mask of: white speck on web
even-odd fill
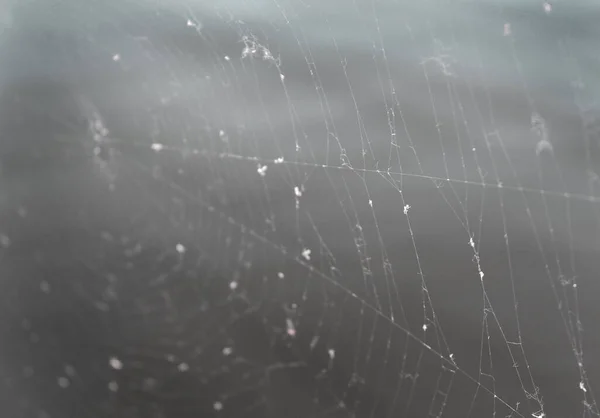
[[[503,36],[507,36],[511,35],[512,31],[511,32],[511,27],[510,23],[505,23],[504,26]]]
[[[276,164],[282,164],[284,162],[284,158],[282,157],[280,157],[274,160],[275,165]]]
[[[238,283],[235,281],[231,281],[229,285],[229,288],[232,290],[236,290],[238,286]]]
[[[294,192],[296,197],[300,197],[302,196],[302,192],[300,188],[296,186],[294,189]]]
[[[548,14],[552,12],[552,5],[548,2],[544,2],[543,7],[545,12]]]
[[[302,256],[308,261],[310,261],[311,257],[311,250],[307,248],[305,248],[302,252]]]
[[[185,372],[189,370],[189,365],[186,363],[180,363],[178,366],[178,370],[181,372]]]
[[[202,24],[198,22],[194,22],[193,20],[189,19],[188,19],[186,23],[187,26],[189,27],[193,27],[197,30],[201,30],[202,28]]]
[[[185,253],[186,249],[185,246],[179,243],[176,246],[176,251],[181,254]]]
[[[423,324],[422,328],[424,332],[425,331],[426,331],[428,327],[427,324]]]
[[[259,165],[257,169],[257,171],[259,175],[264,177],[268,168],[268,166],[264,165],[263,166]]]
[[[228,60],[229,62],[230,58],[229,56],[225,56],[224,58],[227,62]]]
[[[123,368],[123,364],[119,359],[115,357],[111,357],[109,361],[110,366],[114,369],[116,370],[120,370]]]
[[[296,336],[296,331],[295,326],[292,320],[288,318],[286,319],[287,333],[287,334],[292,337]]]
[[[409,210],[411,207],[411,206],[407,204],[405,205],[404,206],[403,211],[405,215],[407,215]]]
[[[285,278],[285,274],[282,272],[278,272],[277,275],[279,279],[283,279]]]
[[[223,409],[223,404],[220,402],[218,401],[213,403],[213,408],[215,411],[219,411]]]
[[[164,145],[160,143],[154,143],[151,145],[151,149],[157,152],[158,152],[164,149]]]
[[[333,349],[329,349],[328,352],[329,357],[332,361],[335,357],[335,350]]]
[[[583,392],[587,392],[587,390],[583,381],[581,383],[580,381],[579,387]]]
[[[108,385],[109,390],[113,392],[117,392],[119,388],[119,386],[117,382],[115,381],[110,381]]]
[[[117,62],[120,61],[121,57],[120,58],[120,54],[114,54],[112,58],[113,60],[113,61]]]
[[[224,347],[222,351],[223,355],[228,356],[232,354],[233,350],[231,347]]]

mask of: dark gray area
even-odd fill
[[[599,66],[600,8],[592,2],[392,0],[64,1],[2,2],[0,24],[0,409],[2,417],[178,418],[199,417],[598,417],[596,397],[600,378],[600,281],[600,192]]]

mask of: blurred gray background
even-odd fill
[[[592,2],[391,0],[65,1],[2,2],[0,24],[0,407],[5,417],[505,417],[590,417],[598,415],[600,286],[597,279],[600,224],[598,94],[599,7]]]

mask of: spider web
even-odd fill
[[[67,56],[94,57],[86,76],[74,75],[87,92],[75,100],[85,117],[85,153],[103,190],[89,200],[74,200],[78,232],[63,245],[55,235],[16,272],[21,225],[43,223],[43,213],[16,199],[8,204],[21,220],[2,230],[5,300],[6,354],[19,360],[4,366],[4,392],[20,400],[14,416],[236,417],[273,416],[316,417],[598,417],[595,385],[600,377],[596,357],[586,355],[600,344],[595,332],[599,224],[597,107],[590,42],[596,35],[589,7],[530,3],[365,1],[333,2],[271,0],[204,4],[64,6],[58,25],[67,25],[93,52],[67,47]],[[54,75],[66,66],[64,52],[45,69]],[[47,14],[40,17],[33,24],[47,25]]]

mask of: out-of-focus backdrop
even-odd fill
[[[122,417],[126,418],[247,417],[598,417],[600,354],[600,262],[600,136],[599,77],[600,7],[591,1],[293,0],[4,1],[0,8],[0,408],[5,417]]]

